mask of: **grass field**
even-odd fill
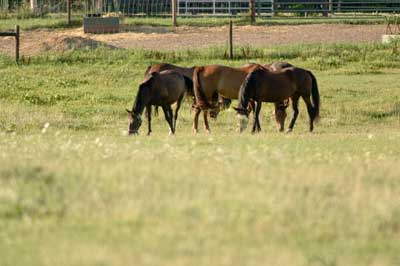
[[[224,48],[170,52],[96,49],[44,55],[25,60],[17,67],[10,58],[0,57],[0,266],[39,265],[303,265],[366,265],[387,266],[400,264],[400,87],[400,53],[395,45],[364,44],[360,45],[320,45],[273,47],[266,49],[236,48],[237,60],[231,62],[224,59]],[[268,62],[286,60],[313,71],[318,79],[322,102],[321,118],[314,133],[307,132],[307,117],[304,104],[300,104],[300,117],[292,135],[277,133],[271,114],[272,106],[265,104],[262,109],[261,134],[236,134],[236,116],[232,110],[225,111],[211,125],[213,134],[192,135],[189,100],[181,110],[176,137],[169,137],[167,124],[161,115],[154,120],[154,135],[147,138],[143,124],[140,136],[126,137],[127,123],[125,108],[130,108],[145,68],[151,63],[165,61],[187,66],[216,63],[236,66],[249,62]]]

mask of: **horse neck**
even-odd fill
[[[238,100],[239,100],[239,108],[247,108],[250,100],[252,99],[255,100],[254,97],[256,93],[257,84],[257,80],[256,79],[258,74],[258,70],[255,70],[246,76],[246,77],[240,88]]]
[[[133,106],[133,110],[135,110],[135,112],[141,115],[142,115],[143,112],[145,107],[148,103],[150,99],[149,98],[148,94],[144,91],[145,89],[140,88],[136,98]]]

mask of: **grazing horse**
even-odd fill
[[[294,111],[292,119],[289,126],[289,132],[293,130],[294,125],[298,115],[298,101],[301,96],[307,106],[308,113],[310,118],[310,131],[313,131],[314,125],[314,120],[319,117],[320,99],[316,77],[310,71],[294,67],[290,67],[277,71],[271,71],[263,67],[259,67],[248,74],[239,91],[239,104],[236,110],[240,118],[240,133],[247,127],[249,113],[247,109],[248,104],[251,100],[255,101],[255,117],[252,132],[261,131],[257,124],[259,125],[259,115],[261,108],[262,102],[281,102],[290,97],[292,101],[292,106]]]
[[[165,116],[170,128],[170,134],[175,134],[176,122],[181,103],[187,91],[193,86],[192,81],[181,74],[170,70],[166,70],[159,73],[156,72],[149,74],[145,81],[140,84],[138,92],[131,111],[127,110],[129,121],[129,134],[137,134],[142,122],[141,116],[143,113],[145,106],[147,111],[148,121],[148,136],[152,132],[151,125],[151,106],[161,106],[164,112]],[[171,106],[171,104],[177,103],[174,115]]]
[[[249,64],[239,68],[235,68],[219,65],[211,65],[200,67],[196,67],[193,74],[194,93],[196,101],[197,109],[195,112],[193,124],[193,130],[196,134],[198,131],[198,118],[201,110],[205,112],[209,109],[216,108],[210,104],[210,103],[216,93],[221,95],[226,98],[232,99],[236,99],[237,97],[240,86],[247,75],[249,73],[260,65],[254,64]],[[210,128],[208,122],[207,117],[204,117],[204,126],[206,131],[210,133]]]
[[[194,67],[182,67],[175,65],[167,63],[157,63],[159,64],[154,64],[148,67],[145,72],[144,75],[146,78],[149,74],[157,72],[158,73],[165,70],[172,70],[181,74],[187,78],[192,80],[193,76]],[[215,94],[212,101],[217,102],[218,100],[218,106],[222,109],[226,109],[230,107],[231,101],[230,99],[224,98],[217,94]],[[219,109],[217,110],[216,108],[210,111],[210,117],[213,118],[217,118],[218,113]],[[191,86],[191,90],[187,92],[187,95],[192,96],[194,96],[194,94]],[[193,107],[195,110],[195,99],[193,102]],[[156,106],[156,114],[158,113],[157,108]]]
[[[198,120],[200,109],[204,111],[216,107],[211,104],[213,96],[217,93],[218,94],[225,98],[232,99],[237,99],[240,87],[247,75],[255,69],[263,66],[253,63],[251,63],[238,68],[235,68],[218,65],[211,65],[194,68],[193,79],[194,91],[196,102],[198,108],[195,113],[193,124],[193,130],[196,134],[198,131]],[[280,126],[280,130],[283,130],[286,114],[285,110],[287,106],[287,102],[283,100],[275,104],[275,117]],[[264,65],[273,71],[291,66],[289,63],[283,62],[280,62],[269,65]],[[208,133],[210,129],[207,118],[206,117],[204,120],[204,127]],[[254,105],[250,103],[250,108]]]

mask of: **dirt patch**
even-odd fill
[[[58,36],[56,37],[52,37],[47,41],[42,43],[43,49],[39,49],[41,50],[45,50],[66,51],[72,49],[93,49],[104,46],[110,48],[115,48],[115,46],[114,46],[94,40],[90,38],[77,36]]]
[[[94,48],[105,46],[113,48],[138,48],[164,50],[173,50],[180,49],[201,48],[226,45],[228,29],[227,27],[180,27],[175,31],[168,27],[130,26],[130,32],[97,35],[91,34],[84,34],[81,28],[65,30],[38,30],[22,32],[21,39],[21,55],[28,56],[39,54],[49,50],[64,51],[71,49]],[[257,47],[266,47],[279,44],[326,43],[352,43],[380,41],[385,29],[384,25],[351,25],[320,24],[316,25],[284,26],[242,26],[234,27],[234,45],[239,46],[249,45]],[[14,52],[14,38],[0,38],[0,53],[4,53],[12,56]]]

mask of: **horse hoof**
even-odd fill
[[[292,129],[289,129],[285,132],[288,134],[292,132]]]
[[[209,134],[211,134],[211,131],[208,129],[206,129],[206,133]]]
[[[193,134],[196,134],[197,135],[199,131],[197,129],[193,129]]]

